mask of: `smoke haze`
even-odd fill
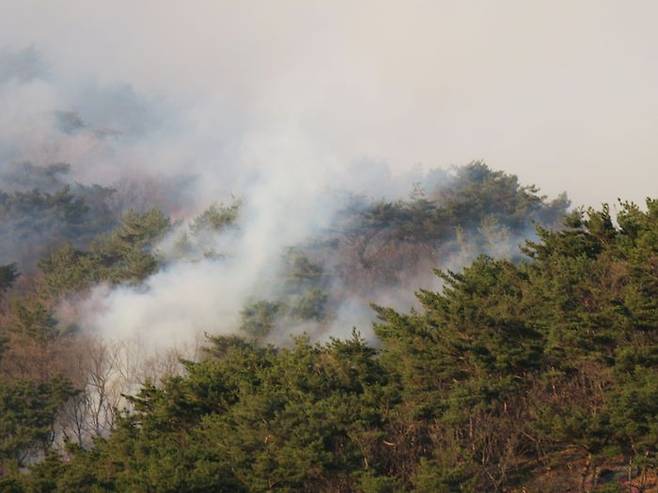
[[[3,1],[1,44],[17,50],[33,44],[51,64],[48,73],[60,91],[81,95],[80,86],[106,88],[128,83],[138,93],[168,104],[177,116],[163,112],[156,120],[176,134],[175,143],[138,148],[124,166],[154,167],[159,173],[181,165],[181,161],[199,171],[239,162],[243,147],[259,147],[261,138],[301,138],[316,158],[327,155],[343,161],[366,156],[387,160],[396,171],[418,162],[441,166],[485,158],[493,166],[519,175],[524,182],[539,182],[549,195],[569,188],[577,203],[613,202],[620,190],[638,202],[655,191],[658,119],[657,69],[658,41],[652,22],[658,9],[653,2],[588,1],[578,2],[422,2],[289,2],[263,3],[203,2],[112,2],[99,5],[80,1]],[[61,99],[42,87],[29,88],[31,104],[51,106]]]
[[[519,175],[523,183],[538,183],[549,196],[567,190],[577,205],[615,201],[617,194],[640,202],[654,191],[658,176],[658,91],[658,38],[653,25],[658,9],[653,2],[590,1],[574,2],[330,2],[112,2],[1,0],[0,9],[0,166],[26,161],[40,166],[66,161],[76,181],[109,185],[155,181],[170,192],[156,204],[177,218],[187,219],[213,202],[237,194],[245,198],[241,234],[229,247],[229,261],[173,262],[139,287],[97,288],[83,311],[94,315],[86,322],[104,332],[132,334],[156,325],[159,331],[153,339],[173,337],[183,326],[196,329],[235,324],[236,310],[267,272],[276,268],[282,248],[299,243],[330,224],[338,205],[329,199],[332,190],[346,190],[378,197],[403,197],[428,167],[459,164],[484,157],[491,166]]]

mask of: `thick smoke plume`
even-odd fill
[[[12,101],[25,120],[1,144],[3,163],[0,175],[3,190],[8,192],[2,256],[3,262],[18,261],[27,271],[50,242],[54,248],[66,240],[84,248],[94,236],[109,231],[124,210],[158,207],[184,222],[178,229],[187,227],[187,220],[214,201],[229,198],[232,192],[239,192],[245,201],[240,213],[240,233],[220,240],[227,259],[169,260],[162,269],[139,286],[97,287],[77,309],[81,326],[109,337],[128,338],[138,336],[150,342],[164,345],[188,341],[202,331],[235,331],[240,309],[253,295],[271,297],[277,287],[272,285],[285,248],[305,241],[329,226],[340,204],[334,192],[364,192],[374,185],[378,196],[396,197],[409,189],[422,173],[416,168],[403,177],[393,176],[385,163],[366,160],[342,163],[332,156],[317,156],[297,129],[280,129],[280,133],[259,137],[256,144],[246,144],[230,159],[220,153],[211,162],[194,160],[208,159],[203,144],[197,139],[194,129],[187,129],[182,137],[173,133],[155,117],[164,110],[126,86],[109,88],[87,87],[80,92],[68,93],[34,47],[16,52],[4,51],[0,65],[3,97]],[[89,184],[98,182],[105,185],[101,207],[108,219],[84,232],[51,218],[46,220],[55,230],[38,227],[25,231],[24,224],[38,224],[44,212],[32,205],[33,214],[26,217],[18,205],[35,198],[27,194],[34,190],[53,195],[68,187],[74,199],[86,198],[100,191]],[[25,248],[33,244],[45,246],[33,252]],[[27,111],[22,105],[29,99],[34,108]],[[33,101],[34,92],[45,94],[41,100]],[[166,258],[166,241],[159,247]],[[7,119],[3,126],[17,125]],[[149,159],[141,153],[151,150]],[[27,131],[36,125],[37,132]]]
[[[84,248],[93,236],[109,231],[123,211],[158,207],[182,221],[181,228],[206,206],[239,192],[245,206],[240,210],[239,233],[220,240],[226,259],[172,260],[140,286],[98,286],[78,308],[81,326],[109,337],[128,338],[138,336],[158,345],[186,341],[201,331],[235,331],[241,306],[253,296],[272,297],[278,287],[273,285],[285,248],[299,244],[328,228],[341,204],[337,193],[368,193],[372,196],[395,198],[405,195],[424,174],[418,166],[402,176],[393,174],[385,163],[364,159],[345,163],[330,155],[318,155],[298,128],[282,128],[223,153],[222,146],[211,148],[220,151],[210,159],[208,135],[195,128],[184,128],[186,116],[141,96],[128,86],[77,85],[74,92],[64,84],[35,48],[2,53],[0,89],[23,120],[5,120],[1,125],[14,128],[0,144],[3,159],[0,180],[8,194],[2,262],[18,261],[27,270],[45,250],[45,246],[18,259],[15,254],[31,244],[58,246],[66,240]],[[90,187],[93,182],[106,186],[100,206],[108,217],[103,223],[91,225],[84,235],[66,223],[49,220],[56,230],[19,230],[19,225],[38,223],[39,209],[27,218],[14,211],[32,190],[55,195],[67,186],[77,200],[101,189]],[[159,247],[166,259],[166,240]]]

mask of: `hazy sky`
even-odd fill
[[[243,146],[257,146],[270,136],[295,135],[285,148],[301,145],[304,158],[322,163],[366,157],[389,162],[396,171],[421,163],[426,166],[445,166],[480,159],[537,184],[551,196],[565,189],[576,202],[595,204],[621,197],[639,200],[658,193],[658,1],[525,1],[286,1],[176,1],[0,0],[0,47],[15,49],[34,45],[55,69],[65,85],[84,78],[102,86],[128,82],[137,91],[185,110],[185,120],[194,130],[216,137],[217,146],[228,146],[234,137]],[[205,156],[212,152],[212,139],[206,141]]]

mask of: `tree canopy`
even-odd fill
[[[658,451],[658,269],[658,201],[648,200],[646,211],[624,202],[615,224],[608,209],[575,212],[561,231],[539,229],[539,240],[526,243],[527,260],[518,263],[481,256],[461,272],[436,272],[444,284],[439,291],[422,290],[417,293],[422,309],[407,313],[376,306],[379,317],[375,330],[380,342],[373,348],[355,332],[351,338],[314,344],[302,336],[290,347],[278,348],[237,337],[211,337],[202,360],[185,363],[186,373],[143,388],[131,399],[134,409],[121,417],[111,435],[97,440],[92,448],[70,447],[65,458],[52,455],[12,480],[17,491],[270,491],[384,492],[523,491],[620,491],[628,475],[647,485]],[[14,454],[44,442],[37,423],[36,428],[12,448]],[[551,474],[566,462],[577,466],[578,473]],[[270,305],[257,305],[246,316],[277,311]]]
[[[0,491],[269,492],[568,492],[653,491],[658,449],[658,200],[648,199],[644,207],[621,201],[614,216],[609,208],[568,211],[565,196],[549,202],[532,187],[521,186],[515,177],[474,163],[424,189],[420,185],[407,201],[371,201],[353,197],[328,230],[282,252],[280,266],[267,281],[278,288],[248,299],[231,337],[209,334],[199,358],[175,360],[176,371],[156,370],[138,378],[130,372],[127,350],[89,339],[82,328],[65,324],[64,301],[85,294],[100,283],[140,289],[144,280],[172,262],[225,261],[215,235],[240,235],[241,202],[216,203],[185,224],[177,223],[157,209],[127,210],[108,227],[75,230],[95,218],[78,188],[4,192],[6,224],[17,224],[37,210],[60,221],[33,274],[12,263],[0,265]],[[407,311],[374,304],[374,339],[366,341],[356,328],[345,339],[298,336],[285,343],[270,337],[290,328],[334,325],[342,303],[391,286],[401,289],[437,264],[449,267],[434,270],[436,288],[416,290],[417,308]],[[26,169],[47,187],[58,187],[65,168],[42,172]],[[501,255],[496,246],[522,238],[532,227],[535,232],[518,251]],[[456,253],[462,255],[456,268],[438,258]],[[22,201],[29,201],[28,216],[18,214]]]

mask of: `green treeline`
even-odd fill
[[[0,491],[31,492],[71,491],[188,492],[530,492],[619,492],[655,488],[658,445],[658,200],[647,199],[646,208],[621,201],[614,218],[607,207],[565,214],[566,198],[549,203],[508,176],[477,164],[467,168],[453,187],[422,194],[407,201],[376,204],[346,212],[338,231],[288,252],[280,300],[257,300],[243,309],[243,330],[233,337],[209,336],[201,358],[182,362],[184,370],[144,382],[112,420],[109,430],[96,430],[90,442],[73,433],[62,437],[55,423],[78,409],[83,391],[68,365],[81,328],[61,326],[53,309],[55,301],[70,293],[81,293],[98,283],[137,284],[168,261],[151,248],[172,226],[160,212],[128,213],[114,230],[79,248],[69,244],[51,250],[39,263],[40,274],[22,288],[15,265],[0,267],[1,326],[0,342]],[[331,279],[348,271],[341,279],[345,299],[363,287],[349,275],[371,273],[371,283],[399,283],[408,264],[391,262],[410,252],[454,248],[466,230],[480,244],[525,231],[534,221],[537,237],[522,246],[523,255],[508,260],[481,254],[464,269],[436,271],[443,288],[416,292],[420,308],[404,313],[385,306],[372,306],[379,318],[374,327],[377,343],[367,343],[355,329],[351,338],[318,343],[303,335],[284,347],[268,345],[266,337],[276,321],[329,318],[337,295],[328,288]],[[211,208],[195,220],[177,247],[183,256],[206,231],[238,226],[239,204]],[[340,253],[330,264],[320,261],[329,248]],[[222,261],[222,253],[200,249],[204,256]]]
[[[607,209],[569,216],[566,228],[558,232],[539,230],[540,240],[526,244],[527,261],[515,264],[482,256],[461,273],[436,272],[446,283],[440,292],[418,292],[423,309],[408,315],[377,306],[379,347],[369,347],[356,333],[352,339],[313,345],[301,337],[291,348],[262,347],[239,338],[212,338],[203,361],[186,363],[187,374],[166,380],[160,387],[147,386],[133,399],[134,411],[120,418],[110,438],[97,440],[93,449],[69,448],[66,461],[52,454],[14,482],[16,490],[49,491],[424,491],[501,491],[532,482],[544,467],[562,454],[582,455],[582,477],[590,483],[598,479],[601,491],[615,491],[616,484],[592,477],[598,466],[616,455],[645,475],[654,467],[658,430],[658,201],[647,201],[647,212],[624,203],[615,227]],[[569,491],[563,476],[532,491]]]

